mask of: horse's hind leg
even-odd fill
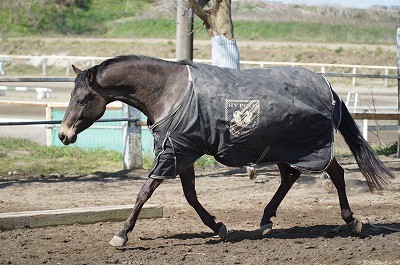
[[[128,232],[132,231],[134,227],[140,212],[144,204],[151,196],[156,188],[160,185],[163,180],[161,179],[157,179],[149,178],[142,187],[137,196],[136,202],[133,210],[128,218],[125,222],[123,227],[113,238],[109,243],[113,246],[117,247],[121,247],[125,245],[128,240],[128,235],[127,237]]]
[[[300,175],[300,171],[291,167],[285,163],[277,163],[281,176],[281,183],[278,189],[271,200],[265,208],[263,216],[261,220],[260,227],[261,230],[268,230],[272,228],[272,222],[270,219],[271,217],[276,216],[277,209],[284,198],[294,183]]]
[[[187,201],[194,209],[197,213],[205,225],[211,228],[215,233],[219,235],[220,238],[224,240],[227,236],[227,230],[224,224],[215,222],[215,217],[209,214],[200,203],[197,198],[195,187],[195,176],[194,167],[190,166],[184,171],[180,175],[182,185],[184,194]]]
[[[326,171],[329,175],[331,179],[337,190],[340,204],[342,218],[346,223],[351,230],[355,233],[360,233],[362,228],[362,224],[361,220],[354,218],[350,208],[346,193],[344,177],[344,170],[338,163],[334,157],[330,166],[329,166]]]

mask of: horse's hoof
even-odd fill
[[[109,243],[111,245],[115,247],[122,247],[127,243],[128,239],[123,238],[116,236],[115,235]]]
[[[360,218],[356,217],[355,216],[354,222],[353,220],[349,226],[352,232],[356,234],[360,234],[362,230],[362,222]]]
[[[246,170],[250,180],[252,180],[256,179],[257,175],[257,172],[254,167],[250,166],[246,166]]]
[[[269,223],[265,225],[260,226],[259,231],[260,231],[262,236],[263,236],[269,233],[272,229],[273,223],[271,223],[273,222]]]
[[[221,240],[225,240],[227,238],[228,232],[228,231],[225,225],[223,224],[221,224],[220,231],[219,229],[218,236],[219,236]]]

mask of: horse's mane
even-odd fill
[[[96,65],[86,70],[76,78],[76,82],[79,83],[85,82],[85,79],[87,74],[89,70],[93,72],[95,75],[100,73],[103,71],[108,67],[114,64],[123,63],[149,62],[156,64],[170,64],[177,65],[175,64],[184,65],[190,65],[194,67],[193,62],[186,60],[181,60],[177,62],[173,61],[169,61],[157,58],[147,56],[139,55],[120,55],[122,56],[117,56],[113,58],[108,59],[104,61],[98,65]]]
[[[128,63],[145,62],[149,62],[157,64],[183,64],[180,62],[169,61],[157,58],[140,55],[122,55],[109,59],[105,60],[105,61],[98,65],[97,71],[101,72],[102,71],[109,66],[118,63]]]

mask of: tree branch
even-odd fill
[[[200,4],[195,0],[188,0],[189,5],[193,8],[194,11],[200,19],[204,21],[206,24],[210,24],[210,15],[205,12]],[[206,2],[208,2],[207,0]]]
[[[213,0],[213,5],[211,11],[212,9],[212,14],[216,14],[218,11],[220,4],[222,1],[223,0]]]

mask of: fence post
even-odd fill
[[[368,140],[368,119],[363,119],[363,129],[362,131],[363,137],[367,142]],[[364,110],[364,113],[367,113],[367,110]]]
[[[352,77],[352,86],[355,87],[356,85],[356,78],[354,77]],[[356,67],[353,67],[352,72],[354,75],[355,75],[357,71]]]
[[[70,62],[68,59],[66,69],[66,76],[68,76],[69,78],[70,74]]]
[[[387,87],[389,86],[389,80],[390,79],[386,78],[384,80],[384,86]],[[384,73],[385,75],[389,75],[389,69],[387,68],[385,68]]]
[[[47,146],[51,146],[52,142],[51,135],[52,137],[52,126],[50,125],[46,125],[46,142]],[[48,103],[46,106],[46,121],[51,121],[52,119],[52,108]]]
[[[136,126],[136,122],[126,121],[128,122],[123,122],[123,140],[124,158],[123,156],[124,164],[124,168],[129,169],[142,168],[142,154],[141,131],[141,126]],[[123,118],[140,119],[141,114],[140,111],[126,104],[122,104],[122,114]]]
[[[43,57],[42,62],[42,76],[46,76],[47,74],[47,58],[45,57]]]

